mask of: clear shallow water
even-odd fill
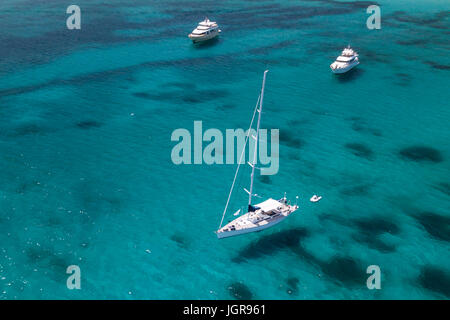
[[[365,26],[367,2],[342,5],[335,1],[239,1],[215,2],[145,1],[77,2],[82,10],[82,31],[65,30],[65,1],[3,1],[1,5],[0,100],[0,297],[4,299],[49,298],[202,299],[227,299],[236,294],[253,299],[384,299],[449,298],[450,151],[448,75],[450,63],[448,52],[449,6],[443,1],[382,1],[382,30],[369,32]],[[231,166],[176,166],[170,160],[172,131],[179,127],[193,130],[194,120],[203,120],[203,128],[246,128],[260,87],[262,71],[269,68],[262,127],[281,129],[280,173],[267,179],[257,178],[257,192],[266,196],[300,195],[302,209],[280,225],[260,233],[218,241],[212,231],[217,228],[235,168]],[[195,48],[185,36],[205,14],[218,21],[224,34],[212,44]],[[328,66],[346,43],[351,43],[360,54],[361,65],[345,78],[331,75]],[[78,263],[82,273],[82,290],[66,289],[66,266]],[[366,267],[373,264],[381,266],[382,290],[366,289]],[[325,197],[315,205],[306,200],[315,192]]]

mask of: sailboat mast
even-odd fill
[[[261,92],[260,103],[259,109],[258,112],[258,117],[256,133],[254,148],[254,153],[252,167],[249,197],[248,208],[249,211],[251,211],[251,205],[253,190],[254,174],[256,163],[259,138],[259,132],[260,124],[262,109],[263,104],[264,92],[266,77],[268,71],[267,69],[264,73]]]
[[[223,212],[223,213],[219,227],[219,230],[222,226],[222,225],[231,197],[238,174],[240,166],[241,163],[244,158],[246,147],[249,137],[250,131],[253,125],[253,124],[260,100],[260,96],[259,94],[254,110],[253,114],[245,140],[238,163],[238,164],[230,191],[228,197],[225,208]]]

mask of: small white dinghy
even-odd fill
[[[317,202],[321,200],[322,198],[322,196],[313,195],[310,199],[311,202]]]

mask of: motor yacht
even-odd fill
[[[348,47],[343,50],[340,56],[338,56],[336,60],[330,66],[331,69],[333,73],[338,74],[346,73],[359,64],[359,61],[357,52],[353,50],[349,45]]]
[[[206,41],[214,38],[218,36],[221,31],[219,28],[217,23],[209,20],[208,18],[205,18],[205,20],[200,22],[198,25],[188,36],[194,43]]]

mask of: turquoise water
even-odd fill
[[[304,1],[124,1],[76,1],[82,12],[82,30],[67,30],[65,25],[67,1],[3,1],[0,5],[0,156],[0,299],[230,299],[236,297],[258,299],[448,299],[450,295],[450,197],[449,21],[448,1],[378,1],[382,9],[381,30],[367,30],[365,8],[372,2]],[[282,223],[266,231],[218,241],[215,235],[236,167],[229,165],[174,165],[171,160],[171,132],[179,127],[193,130],[193,121],[202,120],[204,129],[247,128],[265,69],[270,69],[267,81],[262,127],[281,129],[280,166],[278,175],[256,179],[255,188],[260,195],[281,197],[286,190],[290,198],[300,195],[300,210]],[[186,36],[205,15],[218,22],[223,30],[218,42],[194,47]],[[341,78],[331,74],[328,66],[348,42],[360,53],[361,66]],[[81,290],[66,289],[66,267],[75,264],[81,267]],[[366,267],[377,264],[381,269],[381,290],[366,289]],[[315,205],[307,200],[314,192],[324,197]]]

